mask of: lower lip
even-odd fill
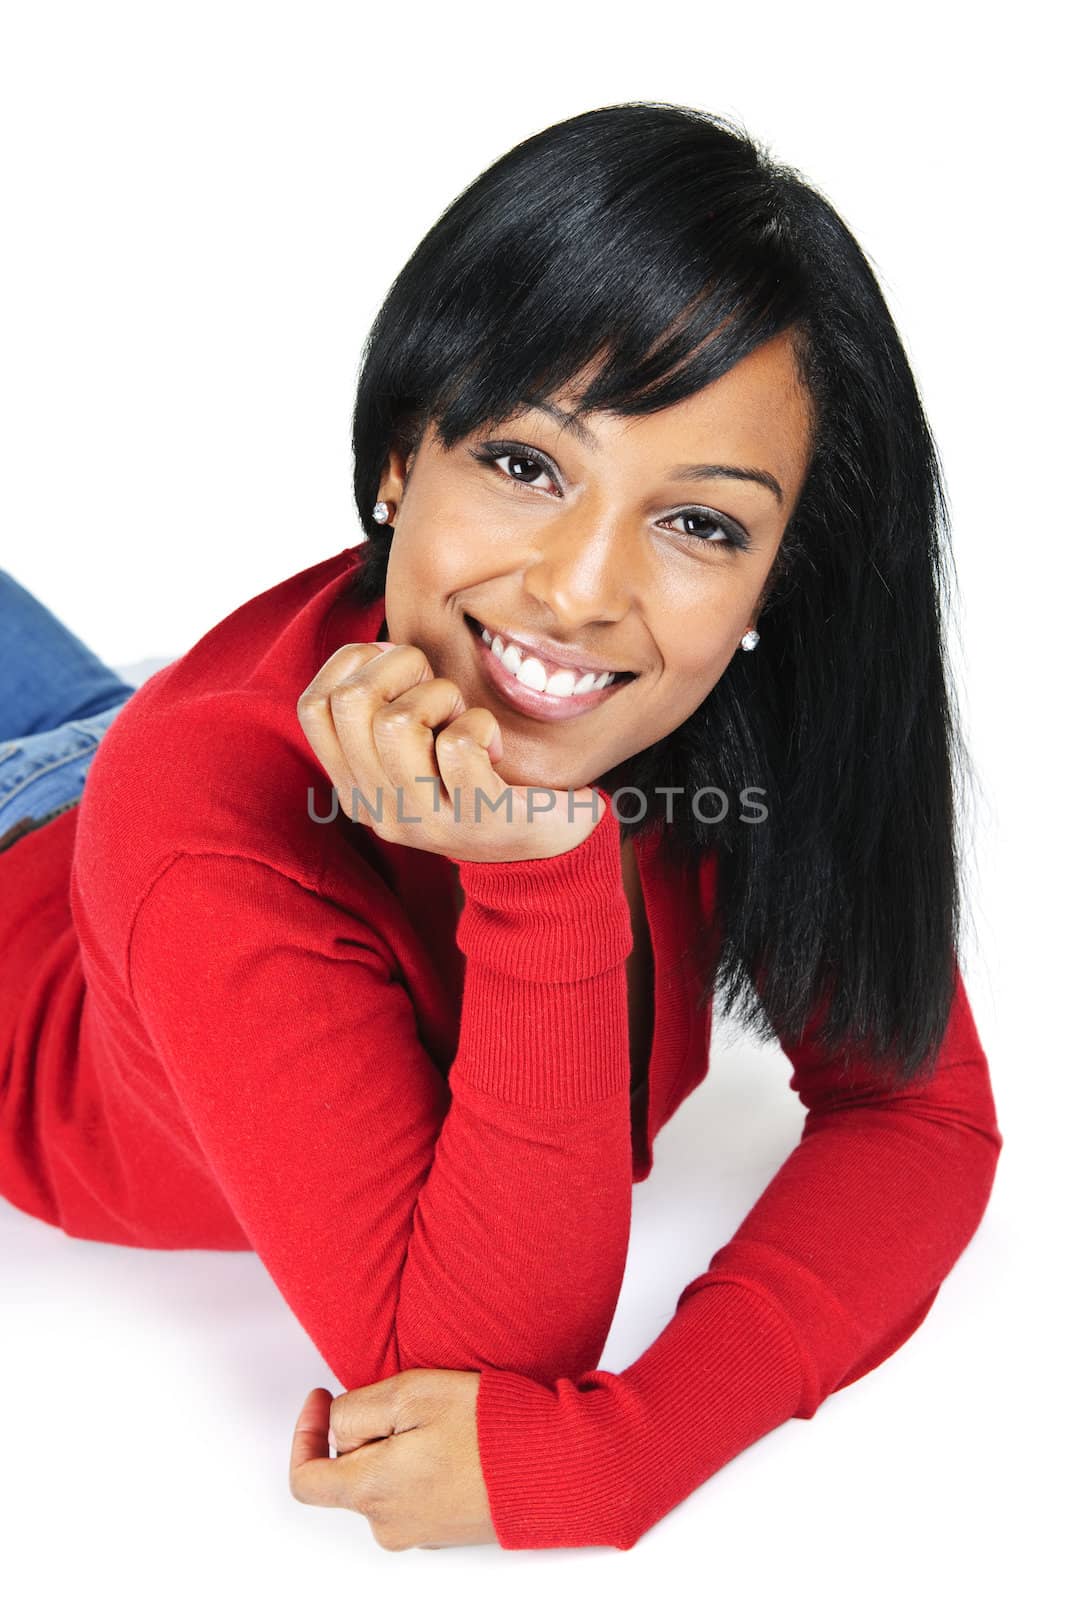
[[[471,633],[485,673],[491,684],[508,703],[528,717],[543,721],[558,721],[572,719],[596,708],[633,680],[629,678],[617,680],[601,689],[575,696],[554,696],[533,689],[523,684],[507,671],[481,636],[480,625],[475,632],[475,625],[469,621],[466,625]]]

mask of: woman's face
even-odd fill
[[[388,639],[420,647],[436,674],[456,682],[468,706],[487,706],[498,720],[505,754],[493,765],[504,782],[567,789],[592,784],[679,726],[713,689],[749,627],[758,625],[758,600],[808,471],[811,406],[797,376],[789,333],[770,339],[699,394],[658,413],[631,419],[599,414],[583,419],[582,433],[564,426],[570,389],[552,400],[559,412],[525,409],[445,450],[432,427],[409,461],[392,452],[378,495],[395,506],[385,600]],[[606,689],[588,691],[593,668],[621,673]],[[501,637],[496,652],[481,639],[482,626]],[[578,694],[556,694],[574,682]]]

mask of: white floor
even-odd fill
[[[119,665],[115,665],[111,668],[125,681],[138,687],[157,670],[170,663],[173,658],[165,657],[153,657],[143,659],[133,663]]]
[[[94,1575],[111,1600],[165,1595],[288,1597],[323,1592],[368,1595],[367,1579],[388,1581],[390,1595],[425,1595],[429,1584],[533,1594],[547,1579],[570,1594],[591,1582],[644,1588],[650,1580],[725,1597],[998,1595],[1007,1586],[1038,1597],[1057,1589],[1049,1571],[1052,1484],[1035,1457],[1048,1387],[1059,1385],[1059,1332],[1034,1306],[1035,1269],[1021,1260],[1021,1162],[1006,1154],[987,1216],[915,1337],[880,1368],[827,1402],[812,1421],[791,1421],[743,1453],[656,1526],[633,1550],[506,1552],[494,1547],[391,1553],[380,1550],[359,1514],[305,1507],[288,1495],[287,1462],[293,1423],[308,1388],[338,1387],[257,1260],[250,1254],[148,1252],[76,1241],[0,1203],[0,1250],[3,1260],[3,1466],[0,1470],[4,1569],[23,1571],[17,1597],[73,1595]],[[801,1117],[780,1052],[716,1042],[710,1076],[660,1136],[653,1176],[636,1190],[630,1266],[603,1367],[618,1371],[645,1349],[672,1313],[679,1291],[730,1234],[798,1138]]]

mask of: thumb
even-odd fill
[[[460,715],[466,715],[469,723],[491,762],[499,761],[503,755],[504,749],[500,727],[494,715],[488,708],[479,706],[467,709],[460,705],[450,722]]]
[[[329,1458],[329,1444],[327,1435],[330,1419],[331,1392],[323,1388],[314,1388],[307,1397],[295,1425],[291,1452],[290,1469],[292,1473],[309,1461],[322,1457]]]

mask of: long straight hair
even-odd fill
[[[659,823],[669,802],[655,790],[761,789],[767,818],[757,824],[733,807],[716,823],[676,799],[665,848],[688,863],[717,852],[717,893],[702,995],[764,1039],[807,1040],[903,1085],[933,1069],[954,994],[960,903],[956,792],[969,773],[942,637],[951,566],[946,501],[938,456],[905,351],[869,262],[829,200],[729,119],[689,107],[642,101],[603,106],[529,136],[483,172],[445,209],[394,280],[364,344],[352,425],[355,503],[369,543],[355,583],[364,600],[383,597],[392,531],[370,516],[390,446],[416,450],[432,420],[446,449],[521,405],[552,396],[597,364],[576,411],[645,415],[694,395],[775,334],[791,329],[800,377],[814,403],[814,456],[762,597],[757,651],[735,656],[703,703],[678,727],[626,763],[626,778],[647,801],[642,815],[620,821],[624,839]]]

